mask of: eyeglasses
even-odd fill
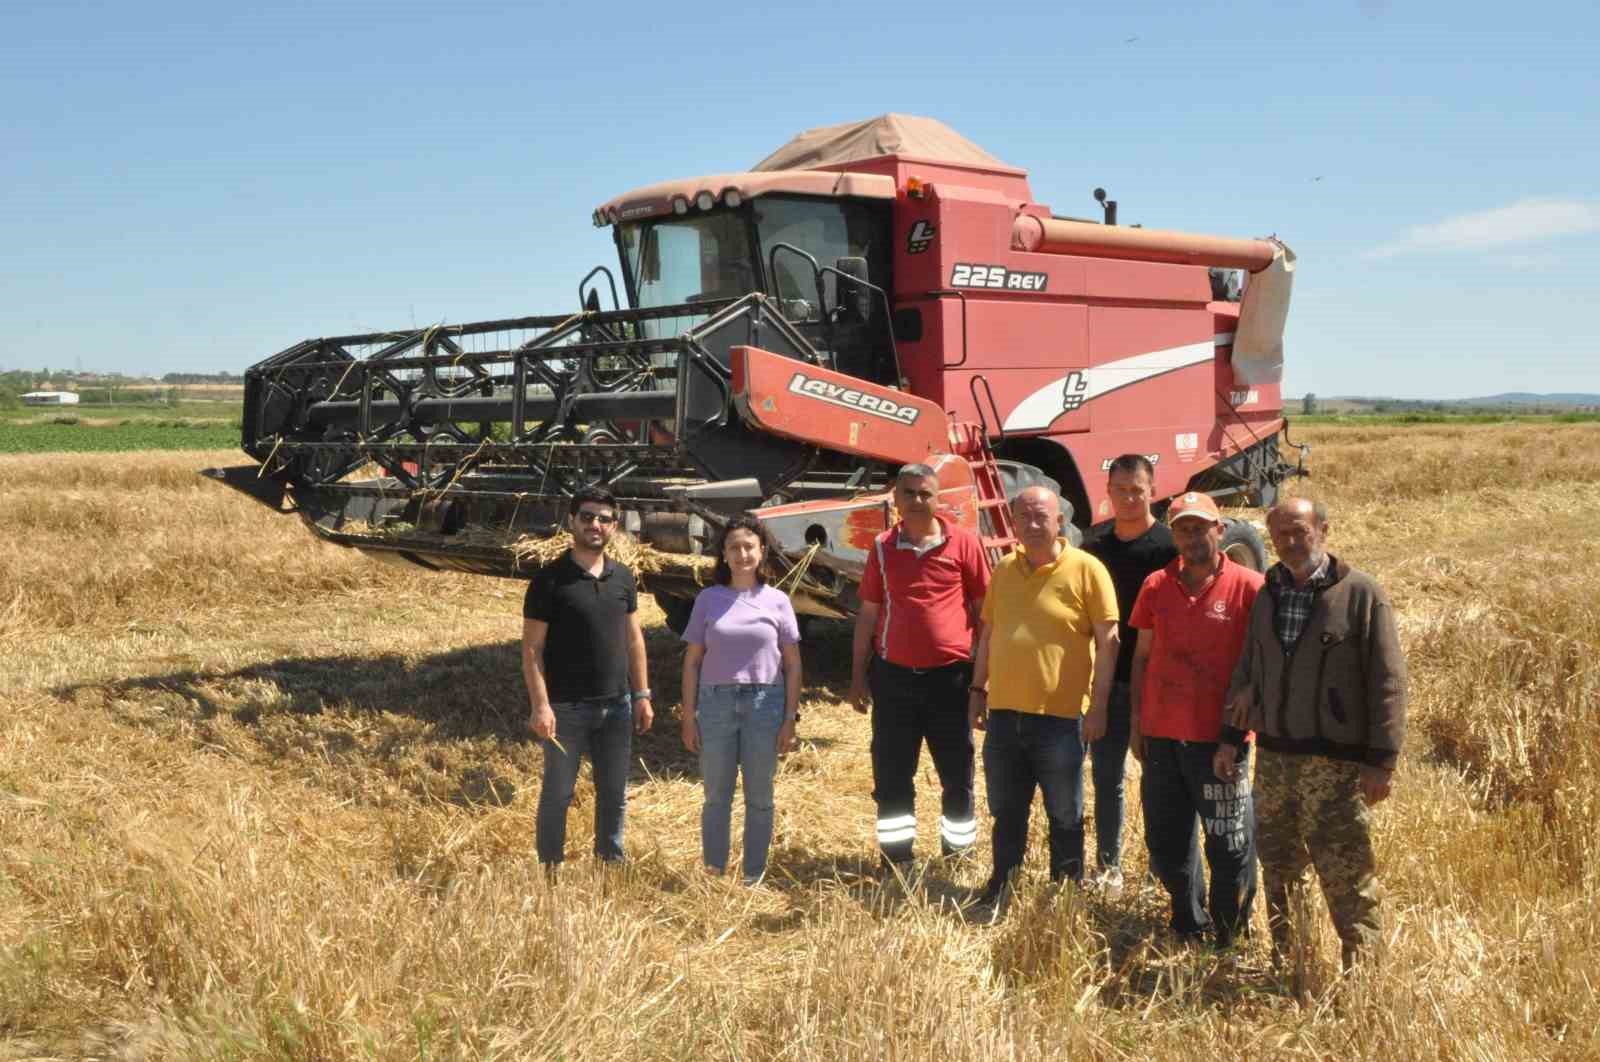
[[[614,524],[617,520],[616,516],[612,514],[581,510],[576,515],[577,522],[584,524],[592,523],[607,526]]]

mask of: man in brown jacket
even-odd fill
[[[1339,936],[1345,968],[1382,939],[1378,887],[1370,827],[1373,806],[1388,796],[1405,729],[1405,667],[1391,604],[1372,578],[1326,553],[1327,513],[1322,503],[1296,497],[1280,503],[1268,513],[1268,531],[1280,560],[1267,574],[1266,586],[1252,609],[1246,643],[1230,684],[1231,732],[1226,729],[1213,766],[1220,778],[1235,775],[1234,746],[1248,729],[1256,732],[1260,749],[1254,789],[1258,852],[1276,958],[1281,958],[1289,938],[1289,892],[1310,865],[1315,868]]]

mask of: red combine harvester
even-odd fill
[[[980,532],[995,559],[1012,541],[1006,497],[1029,482],[1053,485],[1068,504],[1076,533],[1110,517],[1103,469],[1119,453],[1142,453],[1155,465],[1158,498],[1191,489],[1265,505],[1295,468],[1280,460],[1282,335],[1295,259],[1283,244],[1117,226],[1114,202],[1103,201],[1104,222],[1056,217],[1032,199],[1026,177],[932,119],[893,116],[806,132],[748,171],[665,182],[605,202],[592,220],[614,232],[625,308],[612,270],[600,265],[579,283],[576,313],[302,341],[247,371],[242,447],[259,464],[207,472],[278,510],[297,512],[321,539],[428,567],[525,578],[548,552],[535,547],[560,529],[568,497],[583,484],[604,483],[622,499],[633,538],[649,546],[640,574],[677,628],[710,564],[705,552],[728,516],[749,510],[763,520],[782,554],[773,561],[802,614],[848,617],[872,536],[893,522],[889,486],[898,465],[924,461],[939,470],[945,515]],[[1240,522],[1227,532],[1233,555],[1259,566],[1264,556],[1254,531]]]

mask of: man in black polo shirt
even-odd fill
[[[1124,783],[1126,756],[1129,748],[1131,707],[1130,678],[1138,634],[1128,623],[1145,577],[1166,567],[1178,554],[1171,531],[1150,511],[1155,467],[1140,454],[1123,454],[1109,463],[1107,493],[1113,509],[1113,523],[1083,547],[1108,568],[1117,594],[1120,617],[1120,651],[1108,706],[1106,733],[1092,744],[1096,836],[1099,870],[1091,881],[1112,895],[1120,891],[1124,880],[1120,869],[1121,835],[1125,808]]]
[[[653,715],[647,678],[645,645],[637,613],[637,591],[632,572],[603,553],[616,528],[619,512],[614,495],[602,488],[585,488],[573,496],[569,508],[573,548],[535,574],[525,597],[522,661],[531,704],[530,727],[544,745],[544,770],[536,822],[536,849],[540,862],[552,867],[563,861],[567,811],[572,801],[581,757],[589,754],[596,792],[594,851],[607,862],[622,860],[627,777],[631,758],[631,734],[648,731]]]

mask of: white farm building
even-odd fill
[[[37,391],[23,394],[21,398],[23,403],[27,405],[79,405],[80,397],[77,393],[58,391]]]

